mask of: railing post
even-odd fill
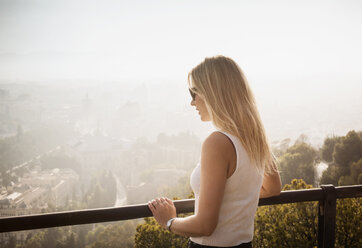
[[[328,185],[322,185],[321,187],[323,191],[323,200],[319,201],[318,214],[318,248],[329,248],[334,247],[335,241],[335,237],[336,215],[336,194],[335,187],[330,184]]]

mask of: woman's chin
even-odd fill
[[[200,116],[201,121],[203,122],[207,122],[212,121],[208,118],[206,118],[202,116]]]

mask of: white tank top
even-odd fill
[[[215,230],[210,236],[194,237],[189,238],[194,242],[202,245],[215,246],[234,246],[252,241],[254,229],[254,217],[258,204],[260,190],[262,185],[263,173],[258,172],[256,168],[250,161],[246,151],[237,137],[222,131],[219,131],[228,137],[232,142],[236,151],[236,168],[233,174],[227,179],[223,199],[221,205],[218,222]],[[190,183],[195,195],[195,215],[198,211],[200,187],[200,163],[197,164],[190,177]]]

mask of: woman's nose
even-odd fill
[[[192,99],[190,103],[191,106],[195,106],[195,100]]]

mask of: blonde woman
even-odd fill
[[[189,88],[192,98],[191,105],[195,107],[199,114],[202,121],[212,121],[217,130],[210,134],[202,144],[201,160],[191,174],[190,183],[195,194],[195,214],[185,218],[176,218],[176,210],[172,201],[166,198],[157,198],[147,204],[160,225],[174,233],[185,236],[190,237],[189,247],[251,247],[254,229],[254,217],[260,197],[267,197],[278,195],[281,190],[280,176],[275,164],[257,108],[253,94],[241,69],[232,59],[223,56],[209,57],[190,71],[188,78]]]

